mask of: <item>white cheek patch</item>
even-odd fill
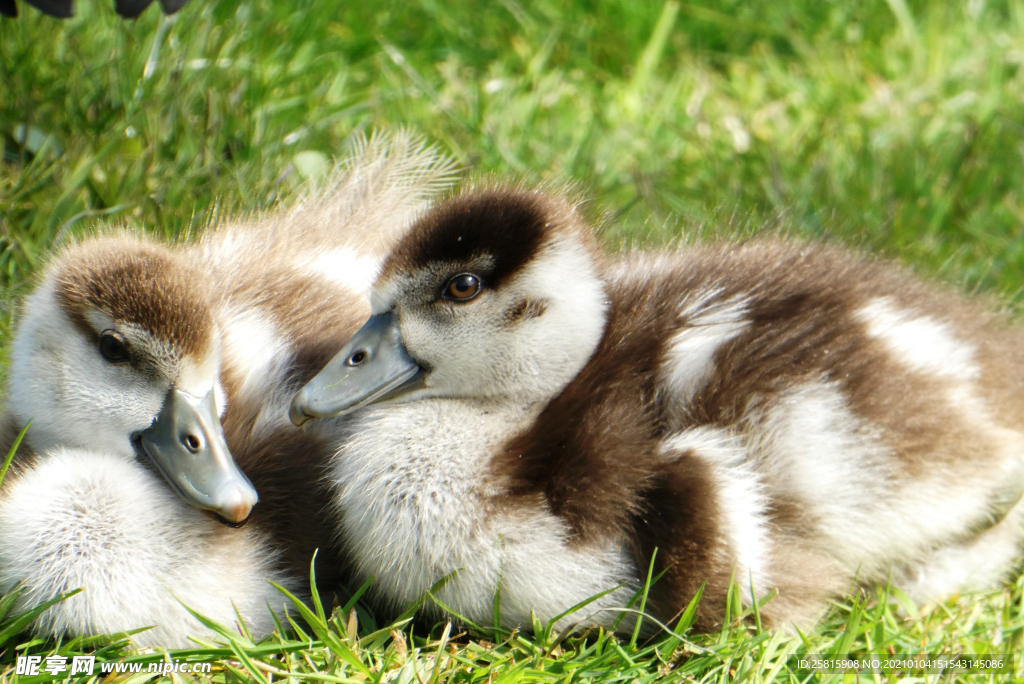
[[[348,248],[339,248],[318,255],[310,259],[306,267],[308,271],[314,275],[343,286],[358,293],[366,293],[377,277],[380,263],[377,259],[365,256],[360,256],[355,250]]]
[[[78,445],[86,442],[93,447],[129,459],[135,458],[129,439],[133,432],[148,427],[159,409],[167,387],[134,373],[127,365],[104,362],[93,343],[75,327],[56,301],[54,279],[50,278],[26,300],[24,318],[19,326],[12,348],[9,389],[6,406],[23,423],[33,421],[28,438],[35,449],[42,450],[59,445]]]
[[[980,376],[980,371],[974,360],[974,347],[958,341],[947,325],[928,316],[919,316],[910,311],[897,309],[888,298],[876,298],[854,313],[854,317],[865,324],[868,337],[879,340],[897,360],[912,370],[959,380],[973,380]]]
[[[589,360],[600,341],[606,324],[607,299],[602,279],[598,276],[592,253],[574,236],[562,236],[553,240],[540,251],[512,281],[496,293],[502,298],[491,309],[480,339],[485,341],[482,346],[491,351],[485,384],[477,380],[474,393],[510,397],[522,404],[548,400],[559,392],[576,376]],[[504,322],[509,308],[524,300],[544,302],[544,313],[519,326],[509,327]]]
[[[404,289],[410,285],[410,279],[399,277],[391,278],[383,282],[379,282],[375,283],[370,291],[369,296],[371,311],[371,315],[378,315],[392,310]]]
[[[746,297],[735,297],[722,301],[713,301],[716,292],[705,292],[688,299],[684,303],[679,316],[686,321],[681,328],[669,341],[662,373],[662,386],[666,387],[674,401],[680,403],[688,402],[709,380],[714,370],[713,358],[720,348],[740,335],[750,322],[745,317],[748,310]]]
[[[277,331],[271,319],[257,309],[242,311],[226,316],[222,322],[222,336],[225,364],[236,372],[240,383],[237,394],[259,396],[271,391],[283,382],[283,375],[290,357],[290,346]]]
[[[748,450],[739,438],[725,430],[711,427],[699,427],[679,433],[663,442],[662,453],[666,458],[678,458],[680,453],[688,452],[708,465],[712,471],[725,533],[731,549],[735,555],[735,581],[749,590],[744,600],[749,602],[755,594],[760,597],[769,592],[771,580],[767,572],[768,558],[771,551],[766,518],[767,501],[760,478],[751,465]]]
[[[498,399],[521,407],[549,400],[570,382],[588,361],[601,338],[605,324],[607,303],[602,279],[598,276],[592,255],[574,236],[560,237],[545,245],[513,278],[465,303],[442,302],[451,309],[450,321],[439,323],[443,316],[424,315],[414,304],[407,310],[400,308],[402,339],[411,356],[433,368],[426,385],[431,396]],[[475,269],[477,265],[436,263],[407,275],[397,276],[377,285],[371,298],[374,312],[385,310],[386,303],[408,291],[423,290],[440,280],[439,274]],[[518,326],[507,325],[508,309],[524,301],[544,302],[544,313]],[[477,262],[485,266],[488,259],[481,257]]]

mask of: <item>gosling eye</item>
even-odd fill
[[[457,301],[467,301],[478,295],[482,288],[480,280],[476,275],[469,273],[461,273],[450,278],[444,288],[442,295],[445,299]]]
[[[103,358],[112,363],[121,363],[129,360],[130,356],[127,344],[121,335],[115,331],[111,330],[106,330],[100,334],[98,347]]]

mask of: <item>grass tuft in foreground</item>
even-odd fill
[[[621,682],[686,681],[759,682],[850,681],[843,674],[818,674],[800,662],[809,655],[924,654],[1003,656],[1020,651],[1024,627],[1019,584],[1011,590],[971,597],[961,597],[922,610],[891,589],[871,597],[862,594],[833,608],[820,634],[794,634],[757,628],[752,609],[736,611],[718,634],[696,635],[688,631],[695,602],[676,624],[649,639],[618,638],[598,629],[579,634],[559,633],[549,626],[535,623],[533,633],[480,630],[467,634],[447,622],[430,625],[413,620],[413,609],[390,624],[379,627],[370,613],[354,600],[326,615],[318,604],[310,607],[286,593],[293,610],[284,609],[284,622],[274,635],[255,643],[246,630],[217,625],[200,616],[196,616],[220,635],[216,641],[185,650],[132,652],[125,635],[73,640],[65,643],[13,638],[11,630],[24,616],[4,617],[0,627],[0,682],[12,676],[14,654],[64,655],[94,654],[99,662],[118,663],[121,671],[104,677],[102,681],[146,681],[261,682],[285,681],[434,683],[439,682]],[[995,674],[896,672],[866,675],[876,681],[1006,681],[1023,676],[1024,663],[1018,662]],[[162,676],[146,672],[151,663],[213,663],[210,674]],[[55,677],[19,677],[18,682],[52,681]],[[0,615],[8,609],[12,595],[0,602]]]

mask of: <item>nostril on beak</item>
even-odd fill
[[[193,434],[188,433],[183,435],[180,440],[187,450],[193,454],[198,452],[202,445],[200,438]]]
[[[358,350],[345,360],[346,365],[354,367],[363,364],[369,357],[369,353],[364,350]]]

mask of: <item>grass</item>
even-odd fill
[[[451,150],[474,175],[513,175],[533,182],[574,183],[592,200],[588,210],[612,246],[734,235],[780,220],[791,234],[838,241],[898,258],[925,274],[995,295],[1017,310],[1024,301],[1024,2],[972,0],[958,4],[903,0],[736,0],[680,2],[545,0],[484,4],[467,0],[386,2],[194,0],[171,22],[152,8],[137,22],[119,21],[104,0],[78,0],[78,17],[62,23],[23,5],[20,19],[0,21],[0,370],[14,317],[13,303],[60,241],[109,222],[123,222],[167,238],[187,235],[218,214],[263,206],[290,197],[306,178],[318,175],[354,131],[409,124]],[[903,652],[1022,648],[1024,600],[1020,581],[1003,589],[923,608],[864,595],[836,606],[814,635],[774,634],[732,619],[720,635],[668,635],[647,643],[591,634],[586,640],[543,633],[466,637],[429,624],[380,625],[361,607],[303,621],[262,645],[231,637],[226,647],[196,649],[190,657],[218,657],[217,681],[281,679],[286,671],[325,681],[460,682],[674,680],[805,681],[817,677],[798,666],[800,653]],[[0,623],[0,681],[9,680],[14,653],[95,650],[112,658],[164,658],[164,654],[126,655],[123,640],[47,643],[10,633],[13,616]],[[914,681],[1005,681],[1005,676],[942,674]]]

